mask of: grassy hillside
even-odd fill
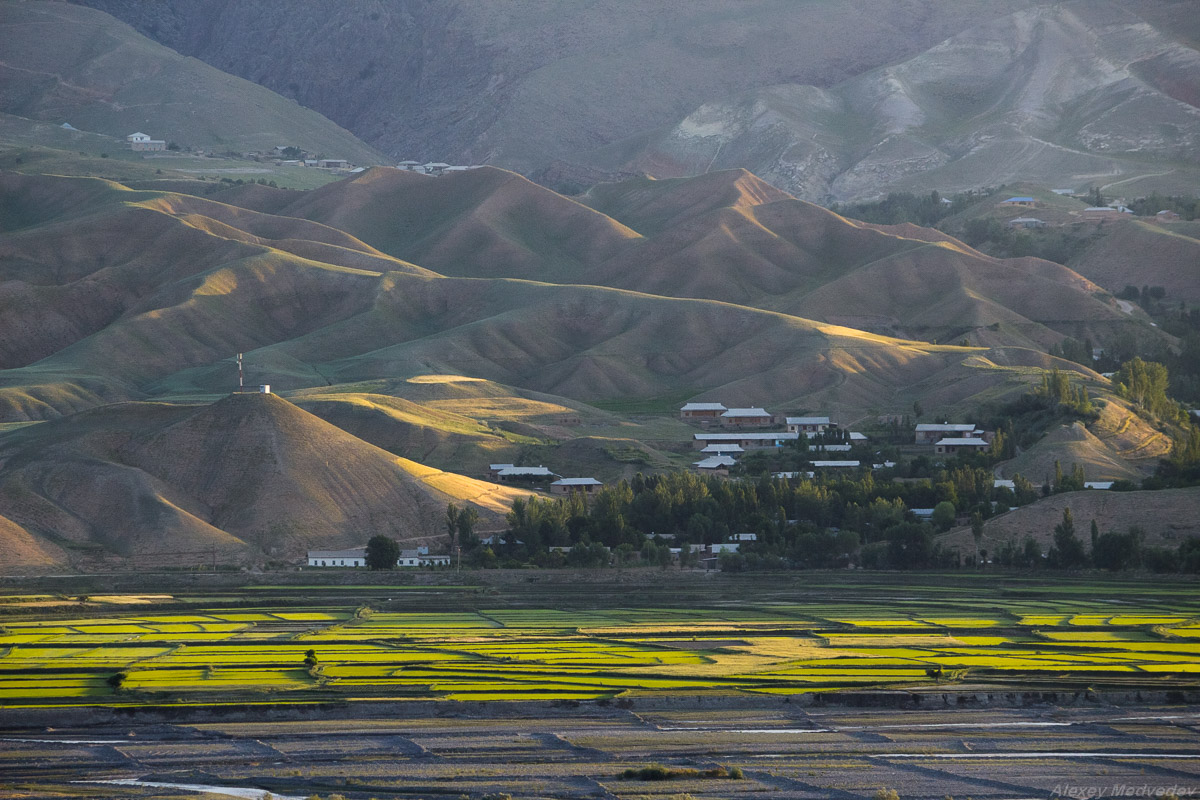
[[[294,145],[329,158],[343,158],[359,164],[381,163],[382,155],[324,117],[251,82],[234,77],[161,46],[104,13],[68,3],[34,2],[0,4],[0,48],[5,54],[0,73],[0,112],[56,124],[66,122],[78,129],[108,136],[123,144],[125,135],[138,131],[188,147],[228,151],[270,151],[275,145]]]

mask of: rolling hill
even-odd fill
[[[488,462],[544,463],[560,474],[614,477],[687,463],[691,431],[675,419],[631,419],[618,408],[670,412],[691,397],[785,409],[815,408],[848,420],[907,411],[916,400],[947,414],[1021,392],[1044,369],[1057,366],[1102,389],[1099,375],[1044,352],[1063,332],[1139,326],[1091,282],[1049,261],[991,259],[937,232],[858,224],[787,196],[742,171],[604,187],[584,204],[492,167],[433,178],[380,167],[305,194],[243,185],[204,198],[94,179],[0,173],[0,361],[0,423],[13,423],[0,432],[0,526],[27,564],[77,564],[106,554],[212,552],[237,563],[293,558],[307,547],[360,544],[365,530],[416,538],[435,536],[447,501],[474,503],[493,521],[512,492],[457,473],[483,474]],[[290,396],[235,394],[234,353],[245,352],[248,380]],[[940,344],[865,330],[923,328],[953,342]]]
[[[294,558],[308,546],[343,547],[363,544],[368,532],[389,534],[409,544],[431,543],[441,534],[446,502],[474,504],[488,524],[523,492],[432,469],[391,455],[315,417],[276,395],[234,394],[208,406],[125,403],[100,408],[23,429],[0,439],[0,513],[6,533],[27,545],[16,552],[16,566],[63,565],[97,550],[164,559],[217,550],[223,559]]]

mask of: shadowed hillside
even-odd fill
[[[381,155],[329,120],[254,83],[234,77],[153,42],[106,14],[68,3],[50,2],[0,3],[0,112],[58,124],[66,122],[79,129],[115,137],[114,148],[123,146],[125,136],[138,130],[184,146],[243,151],[270,151],[275,145],[290,144],[363,164],[381,163]]]
[[[447,501],[476,504],[485,520],[495,519],[520,492],[432,469],[389,454],[305,412],[276,395],[233,394],[210,406],[195,407],[137,403],[108,406],[1,436],[0,516],[29,535],[13,537],[29,543],[19,554],[22,562],[35,567],[40,559],[61,563],[67,555],[99,547],[120,554],[185,554],[216,549],[231,558],[296,558],[308,547],[342,547],[362,544],[372,533],[383,533],[413,543],[438,537]]]

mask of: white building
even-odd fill
[[[313,567],[365,567],[365,546],[343,550],[308,550],[308,566]]]
[[[136,132],[127,136],[126,139],[133,151],[165,151],[167,144],[165,140],[157,140],[153,139],[147,134],[140,132]]]
[[[915,434],[915,444],[935,444],[941,439],[952,436],[963,437],[970,437],[984,433],[973,424],[935,423],[921,423],[916,425]]]
[[[804,417],[786,417],[785,420],[788,432],[802,432],[808,434],[820,433],[832,428],[836,428],[837,424],[832,422],[828,416],[806,416]]]

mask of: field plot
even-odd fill
[[[758,798],[871,798],[885,786],[907,799],[1052,797],[1070,786],[1126,788],[1151,797],[1200,785],[1200,716],[1194,709],[1106,706],[923,710],[806,709],[765,700],[761,706],[679,708],[667,702],[631,713],[609,706],[508,705],[484,714],[428,715],[389,711],[386,715],[280,721],[269,720],[137,725],[126,719],[98,722],[91,717],[83,728],[0,728],[0,772],[13,796],[114,798],[187,796],[169,787],[137,788],[74,781],[128,780],[266,790],[283,797],[339,796],[385,800],[507,793],[516,798],[704,798],[732,800]],[[643,781],[624,774],[656,763],[677,773],[674,780]]]
[[[160,594],[152,614],[139,614],[136,605],[92,604],[87,613],[39,605],[48,595],[5,595],[7,615],[0,631],[0,707],[88,704],[151,705],[241,702],[408,699],[477,700],[644,700],[664,695],[725,696],[779,695],[862,688],[1096,690],[1189,689],[1200,681],[1200,598],[1187,586],[1080,585],[1036,589],[1017,580],[1000,588],[966,584],[899,587],[870,578],[846,578],[847,590],[812,587],[782,599],[770,596],[665,604],[597,604],[586,587],[559,587],[561,606],[536,607],[512,602],[514,597],[466,593],[453,606],[388,587],[257,587],[208,607],[200,597],[165,612]],[[356,601],[373,592],[389,594],[378,610]]]

